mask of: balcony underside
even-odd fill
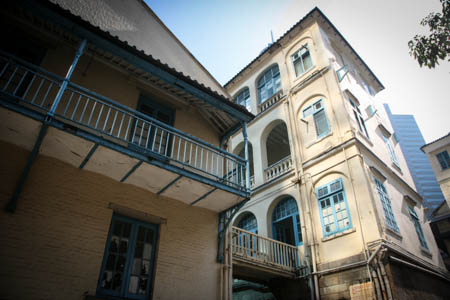
[[[58,119],[50,119],[50,126],[40,148],[39,154],[55,158],[79,168],[101,174],[112,178],[123,184],[131,184],[163,196],[175,199],[187,204],[219,212],[227,209],[243,200],[248,196],[246,192],[235,189],[212,178],[189,171],[170,162],[145,155],[133,150],[126,145],[121,145],[108,136],[100,136],[70,125]],[[44,120],[45,115],[7,100],[8,95],[0,94],[0,140],[20,146],[31,151],[37,139]]]
[[[296,278],[296,272],[292,270],[287,270],[268,264],[266,264],[241,257],[233,256],[233,277],[236,278],[258,282],[266,282],[270,280],[270,279],[283,277],[284,278]]]

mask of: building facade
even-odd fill
[[[252,61],[224,86],[237,103],[244,105],[257,116],[248,124],[252,197],[233,218],[228,250],[233,278],[265,284],[271,289],[275,299],[380,299],[444,299],[449,292],[449,282],[442,259],[430,228],[426,222],[422,197],[417,192],[405,159],[383,106],[374,100],[374,96],[384,87],[346,40],[320,10],[315,8]],[[228,150],[242,157],[244,141],[240,132],[236,132],[227,142]],[[300,254],[292,256],[291,249],[297,249]],[[291,293],[279,292],[280,285]]]
[[[0,299],[217,299],[221,297],[224,265],[217,261],[219,213],[247,200],[249,193],[245,181],[247,161],[220,148],[220,141],[225,132],[241,126],[253,118],[245,109],[229,101],[227,93],[165,26],[143,1],[5,1],[0,12],[1,31],[4,38],[0,54],[0,202],[3,208],[0,213]]]
[[[393,127],[394,132],[404,156],[418,193],[422,196],[424,205],[428,210],[427,215],[429,215],[444,201],[444,197],[434,174],[433,170],[427,157],[419,148],[425,144],[425,141],[419,128],[415,120],[414,116],[410,115],[397,114],[393,114],[387,104],[383,104],[385,109]]]

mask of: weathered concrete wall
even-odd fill
[[[219,271],[220,265],[216,263],[218,215],[207,210],[186,205],[178,201],[156,195],[131,185],[123,184],[101,175],[76,168],[55,159],[39,155],[32,168],[19,200],[16,214],[6,214],[3,208],[11,197],[29,152],[4,142],[0,142],[0,204],[2,208],[0,212],[0,299],[81,299],[84,292],[95,293],[113,210],[109,208],[110,204],[118,205],[141,214],[148,214],[167,219],[167,224],[161,224],[160,229],[154,279],[154,299],[217,299],[219,292]]]
[[[448,299],[450,292],[450,284],[449,282],[429,274],[423,272],[419,270],[416,270],[404,265],[395,263],[391,263],[386,266],[386,270],[391,280],[393,296],[397,300],[421,299],[434,300],[441,300]]]

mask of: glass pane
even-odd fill
[[[314,118],[316,129],[317,136],[320,136],[328,132],[328,123],[326,115],[325,110],[322,110],[314,114]]]
[[[119,253],[121,253],[122,254],[127,252],[128,248],[128,240],[120,240]]]
[[[113,235],[119,236],[123,233],[122,232],[123,223],[119,221],[115,221]]]
[[[128,238],[130,236],[131,228],[131,224],[129,223],[125,223],[123,227],[123,235],[121,236]]]
[[[311,56],[309,52],[309,51],[302,56],[304,67],[305,70],[307,70],[312,67],[313,63],[312,62]]]
[[[143,294],[142,295],[146,294],[147,280],[146,278],[142,277],[140,278],[139,287],[139,294]]]
[[[101,284],[101,287],[105,289],[111,289],[112,287],[112,282],[113,272],[104,272]]]
[[[301,61],[301,59],[297,59],[294,63],[294,65],[295,73],[297,77],[304,73],[304,69],[303,65]]]
[[[114,290],[119,291],[121,287],[122,279],[122,273],[115,273],[113,277],[112,288]]]
[[[135,258],[133,262],[132,269],[132,274],[136,275],[140,275],[141,271],[142,260],[138,258]]]
[[[136,293],[138,292],[139,284],[139,277],[137,276],[131,276],[130,279],[129,289],[129,293],[137,294]]]
[[[114,270],[115,263],[116,259],[116,255],[112,254],[111,253],[108,257],[106,265],[106,270]]]
[[[142,242],[137,242],[135,252],[135,257],[138,258],[142,258],[143,251],[144,245]]]
[[[118,252],[119,238],[117,236],[113,236],[111,239],[110,244],[109,251],[112,252]]]
[[[138,241],[144,241],[145,237],[145,230],[146,232],[145,228],[141,227],[140,226],[138,233]]]
[[[118,259],[116,269],[117,270],[121,272],[123,272],[125,266],[126,260],[125,256],[119,256]]]
[[[142,275],[148,275],[150,270],[150,261],[146,261],[144,260],[142,265],[141,274]]]

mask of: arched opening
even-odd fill
[[[244,230],[257,234],[258,232],[257,220],[254,214],[249,212],[245,212],[237,219],[236,226]]]
[[[290,150],[288,134],[286,124],[283,122],[281,122],[273,128],[269,134],[267,138],[266,145],[267,157],[268,167],[276,163],[289,156],[290,156]]]
[[[253,150],[252,145],[249,141],[248,146],[249,163],[250,167],[250,184],[251,188],[253,187],[255,183],[254,178],[254,171],[253,154]],[[235,149],[234,154],[235,154],[245,159],[245,146],[243,142],[241,142]]]
[[[258,94],[258,99],[259,103],[262,103],[268,99],[273,95],[279,90],[281,89],[281,85],[280,74],[279,68],[277,64],[275,64],[267,70],[259,77],[257,82]]]
[[[278,204],[275,207],[272,214],[272,226],[273,238],[278,241],[297,246],[303,244],[302,239],[301,226],[298,208],[296,202],[294,198],[288,196],[280,200]]]

